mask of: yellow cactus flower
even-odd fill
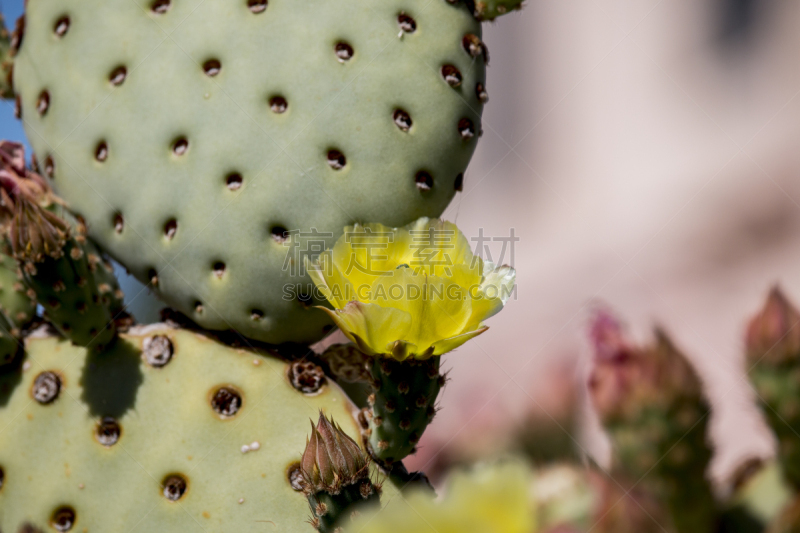
[[[408,358],[424,359],[450,351],[487,330],[483,321],[500,311],[512,293],[515,277],[515,270],[507,265],[498,267],[472,253],[467,239],[454,224],[436,219],[423,218],[403,228],[390,228],[377,223],[348,227],[332,249],[323,252],[314,264],[310,264],[308,270],[317,288],[335,309],[325,309],[343,332],[364,352],[370,355],[385,355],[401,360]]]
[[[469,471],[457,473],[450,478],[445,496],[441,501],[435,501],[428,491],[411,492],[403,497],[390,501],[383,509],[373,513],[364,513],[352,526],[350,530],[365,533],[530,533],[536,532],[536,507],[533,502],[531,492],[533,476],[527,465],[521,461],[511,461],[504,464],[488,464],[478,465]]]

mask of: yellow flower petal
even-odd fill
[[[461,287],[442,278],[416,274],[407,268],[401,268],[394,271],[391,276],[384,276],[376,280],[372,287],[369,302],[385,307],[400,309],[412,317],[411,326],[404,337],[395,337],[416,345],[424,350],[440,339],[447,338],[461,333],[470,317],[470,308],[465,292]]]
[[[410,328],[412,318],[407,312],[397,309],[382,307],[376,304],[365,303],[354,301],[347,304],[343,309],[331,310],[319,307],[329,314],[334,321],[350,340],[357,344],[360,350],[370,355],[384,354],[390,351],[398,337],[402,338]]]
[[[478,329],[449,338],[440,340],[433,344],[433,353],[430,355],[438,356],[453,350],[459,347],[469,340],[483,333],[489,329],[488,326],[483,326]]]
[[[447,485],[448,489],[443,499],[437,501],[431,497],[429,492],[411,490],[401,498],[391,501],[382,509],[364,514],[353,523],[352,530],[368,533],[534,533],[537,529],[536,505],[531,496],[530,489],[533,477],[529,467],[522,460],[498,464],[479,465],[469,471],[452,475]]]
[[[357,298],[357,294],[355,289],[352,284],[335,265],[330,256],[323,254],[315,264],[306,263],[306,269],[315,285],[322,295],[337,309],[341,309],[349,302]]]
[[[484,261],[483,279],[480,285],[480,291],[491,298],[499,297],[504,305],[508,300],[512,294],[515,283],[516,271],[508,265],[496,266],[492,262]]]

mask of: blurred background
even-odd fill
[[[485,27],[485,40],[491,53],[487,87],[491,98],[484,114],[482,138],[460,193],[445,214],[470,237],[490,239],[480,247],[485,258],[514,264],[518,272],[518,294],[487,333],[445,357],[451,371],[437,420],[429,429],[409,466],[434,471],[454,462],[489,453],[533,427],[547,426],[558,446],[575,446],[603,463],[609,451],[582,393],[589,353],[586,331],[589,310],[603,302],[625,317],[635,337],[646,340],[653,325],[661,324],[698,367],[713,400],[713,438],[720,451],[713,466],[714,477],[725,478],[744,456],[770,456],[774,445],[764,430],[744,376],[743,341],[745,321],[761,306],[769,288],[778,282],[796,302],[800,298],[800,63],[796,58],[800,21],[800,3],[778,0],[530,0],[523,10]],[[23,140],[22,126],[13,118],[13,103],[0,104],[0,136]],[[22,11],[22,0],[5,0],[0,8],[11,23]]]
[[[527,2],[523,10],[487,27],[484,35],[491,54],[487,86],[491,100],[484,114],[484,134],[465,180],[465,189],[446,212],[469,235],[508,236],[512,226],[518,235],[513,263],[518,272],[518,298],[490,324],[490,331],[447,357],[452,379],[445,390],[440,417],[425,436],[414,466],[451,460],[497,444],[499,438],[539,423],[557,423],[603,463],[609,451],[589,411],[578,433],[563,421],[572,379],[583,385],[589,353],[586,331],[588,312],[601,301],[624,317],[636,337],[646,340],[654,324],[662,324],[699,369],[713,402],[712,433],[719,450],[712,472],[718,479],[728,475],[743,456],[772,454],[773,443],[765,433],[743,373],[743,339],[746,320],[761,306],[770,286],[779,282],[793,299],[800,299],[800,153],[800,69],[796,58],[800,3],[774,0],[538,0]],[[492,243],[496,260],[500,243]],[[580,395],[570,401],[586,403]]]

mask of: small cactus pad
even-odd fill
[[[77,345],[94,347],[101,349],[115,339],[116,331],[110,306],[111,301],[108,294],[103,294],[90,269],[90,264],[80,245],[72,238],[65,247],[65,253],[58,259],[48,258],[35,266],[35,270],[23,273],[25,285],[33,292],[43,308],[45,317],[61,333]],[[102,265],[93,267],[102,270]]]
[[[775,287],[771,291],[763,308],[749,323],[746,338],[747,369],[765,418],[778,439],[778,455],[785,477],[796,489],[800,489],[800,441],[797,437],[797,432],[800,428],[800,410],[798,402],[800,395],[800,332],[798,326],[800,322],[800,313],[779,288]]]
[[[100,257],[96,254],[86,254],[87,241],[83,233],[83,225],[71,229],[65,220],[20,196],[16,201],[16,212],[9,234],[14,256],[18,261],[24,283],[38,303],[43,306],[47,319],[66,337],[79,346],[91,346],[101,350],[116,338],[116,328],[114,310],[118,310],[119,299],[113,294],[119,290],[115,279],[105,270]],[[101,274],[99,280],[94,274]]]
[[[35,312],[35,304],[26,293],[25,289],[18,275],[18,269],[17,262],[10,255],[10,250],[4,250],[0,246],[0,307],[16,328],[20,328],[26,325],[33,319]]]
[[[486,21],[491,21],[498,17],[508,13],[522,8],[523,0],[477,0],[475,3],[475,15],[479,20]]]
[[[42,171],[75,212],[85,217],[91,238],[145,283],[150,283],[169,304],[208,330],[235,329],[247,337],[271,343],[315,341],[331,327],[326,315],[313,307],[310,279],[302,272],[303,258],[334,242],[348,224],[377,221],[397,227],[423,216],[440,216],[460,186],[481,129],[481,113],[485,99],[485,57],[480,25],[465,3],[442,0],[330,1],[181,0],[146,2],[123,0],[78,0],[67,5],[57,0],[39,0],[28,4],[21,47],[15,59],[14,85],[21,102],[22,118]]]
[[[373,391],[368,400],[372,408],[369,420],[369,446],[373,457],[389,464],[395,461],[400,461],[413,452],[423,433],[436,414],[436,400],[447,379],[440,373],[441,357],[435,356],[423,361],[409,359],[404,361],[375,357],[372,362]]]
[[[308,507],[299,466],[308,432],[308,420],[322,411],[333,417],[350,436],[358,437],[359,429],[351,414],[353,406],[335,385],[328,383],[313,396],[301,393],[288,382],[288,363],[260,353],[227,347],[198,334],[155,324],[123,336],[106,353],[95,353],[54,338],[28,337],[25,359],[11,371],[0,375],[0,509],[0,531],[25,531],[24,523],[47,532],[58,519],[73,524],[58,531],[178,532],[200,530],[230,533],[248,531],[310,532]],[[384,484],[387,495],[398,495],[390,482]]]
[[[591,335],[594,352],[593,368],[589,380],[589,394],[604,426],[610,435],[614,450],[614,475],[635,487],[639,484],[667,503],[676,532],[683,533],[710,531],[715,520],[716,505],[710,482],[706,475],[712,453],[707,437],[709,406],[704,396],[700,379],[689,361],[662,330],[656,329],[654,342],[648,346],[637,346],[630,342],[622,325],[608,310],[598,310],[592,322]]]

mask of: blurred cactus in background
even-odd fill
[[[796,489],[800,489],[800,440],[797,435],[800,430],[800,314],[776,286],[771,290],[764,308],[750,321],[746,335],[746,359],[747,369],[763,412],[778,441],[778,456],[784,470],[786,478]]]
[[[703,395],[700,379],[685,358],[662,330],[656,330],[654,344],[642,347],[634,346],[627,338],[618,320],[606,310],[596,312],[591,325],[591,338],[594,349],[593,369],[589,382],[589,389],[593,403],[611,438],[613,449],[612,474],[631,486],[646,488],[667,505],[677,532],[712,531],[715,518],[715,503],[710,482],[705,476],[713,453],[706,438],[710,408]]]

